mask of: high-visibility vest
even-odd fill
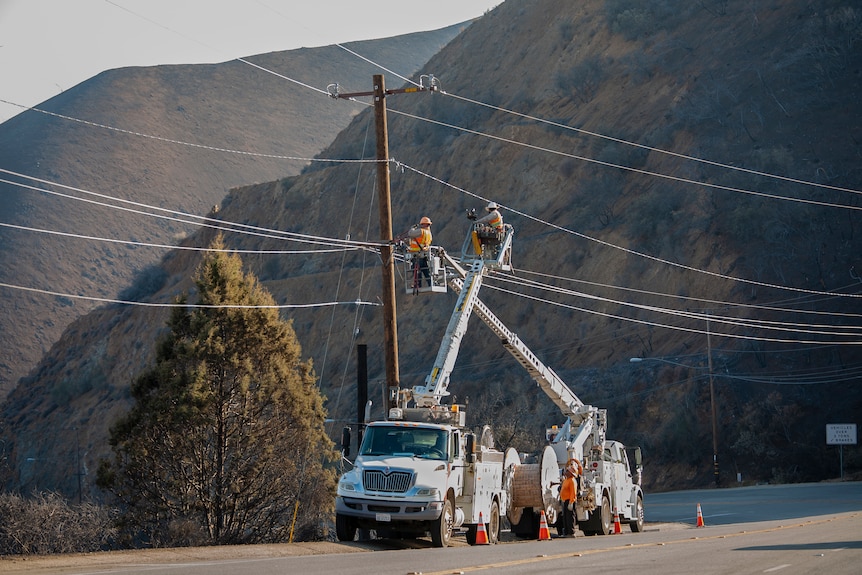
[[[496,210],[491,212],[495,217],[485,223],[490,226],[494,228],[499,231],[502,230],[503,225],[502,218],[501,214]]]
[[[411,238],[411,240],[408,249],[411,252],[418,252],[426,250],[432,244],[432,232],[428,229],[420,228],[421,235]]]
[[[560,493],[560,500],[566,502],[574,502],[577,497],[575,491],[575,485],[573,477],[566,477],[562,483]]]

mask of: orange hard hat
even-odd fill
[[[422,217],[420,221],[420,224],[426,224],[431,225],[432,223],[431,219],[426,216],[427,217]]]

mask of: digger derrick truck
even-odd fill
[[[547,367],[477,298],[484,276],[491,270],[510,271],[513,231],[508,224],[497,238],[483,237],[483,230],[474,224],[463,245],[461,262],[470,265],[464,268],[443,250],[433,246],[428,257],[432,279],[429,287],[407,286],[408,293],[444,291],[446,283],[459,295],[432,369],[422,386],[399,390],[397,407],[390,409],[387,420],[369,423],[352,468],[339,479],[336,502],[336,533],[339,540],[352,542],[358,529],[374,529],[381,537],[412,537],[430,534],[434,546],[447,547],[456,528],[466,528],[466,542],[473,545],[481,524],[490,543],[498,542],[502,519],[506,517],[517,535],[536,538],[539,531],[539,515],[543,510],[552,524],[560,513],[557,492],[562,470],[576,460],[581,466],[576,518],[585,533],[609,533],[611,506],[617,507],[622,521],[628,521],[634,532],[643,528],[643,497],[640,487],[639,451],[636,471],[630,468],[623,445],[605,440],[606,412],[583,404],[551,369]],[[512,447],[503,452],[495,449],[492,431],[486,426],[476,433],[465,427],[465,406],[444,404],[451,374],[470,316],[475,311],[568,418],[562,428],[553,428],[543,452],[526,463]],[[447,281],[447,266],[454,274]],[[407,267],[415,269],[408,257]]]

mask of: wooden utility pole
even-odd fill
[[[437,89],[432,75],[430,87],[421,86],[394,90],[386,90],[383,75],[373,75],[373,92],[368,92],[341,94],[336,91],[329,94],[337,98],[350,99],[361,96],[373,96],[375,114],[376,138],[377,178],[379,213],[379,222],[381,239],[382,285],[382,296],[384,312],[384,332],[385,366],[388,395],[388,408],[397,407],[400,388],[396,310],[392,220],[389,169],[388,134],[385,97],[390,94],[414,92]]]
[[[388,408],[396,407],[400,385],[396,315],[395,278],[392,239],[393,241],[388,141],[388,135],[385,97],[386,93],[383,75],[374,75],[373,79],[376,134],[377,174],[380,238],[385,243],[381,247],[382,273],[382,289],[384,316],[384,340],[386,377],[388,392]]]

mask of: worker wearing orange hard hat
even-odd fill
[[[575,467],[570,465],[565,469],[565,477],[561,486],[559,495],[562,508],[562,528],[559,534],[564,537],[569,537],[574,536],[574,508],[577,497],[577,492],[575,478],[577,471]]]
[[[428,263],[429,249],[432,242],[432,234],[430,228],[432,222],[429,217],[423,216],[418,225],[414,225],[408,232],[409,241],[408,250],[412,255],[414,264],[414,289],[421,287],[422,276],[427,277],[429,286],[433,286]]]

